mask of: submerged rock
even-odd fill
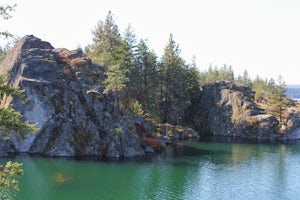
[[[56,172],[52,175],[52,179],[55,184],[60,185],[66,185],[72,183],[74,181],[73,178],[74,177],[68,176],[60,172]]]
[[[130,117],[121,111],[114,112],[113,101],[109,96],[105,96],[100,86],[104,78],[102,67],[94,64],[85,56],[81,50],[70,51],[65,49],[56,49],[52,47],[50,43],[42,41],[34,36],[24,36],[7,55],[0,67],[0,75],[8,75],[8,84],[25,90],[25,95],[29,101],[25,104],[15,101],[13,102],[15,109],[24,115],[23,120],[38,124],[39,131],[34,134],[29,134],[27,140],[22,140],[17,136],[13,134],[8,142],[2,141],[0,152],[10,151],[36,153],[51,156],[73,156],[96,155],[114,157],[128,157],[144,155],[144,150],[138,139],[134,124]]]

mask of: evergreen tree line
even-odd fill
[[[255,100],[260,101],[264,100],[272,102],[271,94],[279,93],[284,96],[284,91],[285,85],[281,77],[278,85],[274,80],[263,79],[258,76],[252,81],[246,70],[235,78],[233,70],[231,66],[215,67],[210,66],[208,70],[201,72],[198,70],[195,57],[192,58],[191,64],[187,64],[180,55],[180,50],[179,46],[175,41],[171,33],[161,58],[160,58],[148,47],[147,40],[141,39],[138,41],[130,24],[122,35],[110,11],[104,21],[99,21],[93,32],[93,43],[85,48],[85,52],[93,61],[97,63],[105,69],[107,77],[102,86],[105,94],[109,94],[113,96],[115,101],[115,110],[120,109],[119,104],[123,108],[128,109],[139,115],[153,119],[159,122],[177,124],[185,124],[184,113],[191,103],[191,99],[197,94],[197,88],[202,84],[223,80],[237,83],[249,86],[256,91]]]
[[[195,64],[189,65],[181,58],[179,47],[171,34],[165,47],[163,57],[159,60],[156,54],[149,47],[146,40],[142,39],[138,41],[130,25],[126,30],[125,33],[121,34],[114,20],[111,12],[109,12],[105,20],[98,23],[93,33],[94,36],[92,44],[85,48],[86,54],[95,62],[104,68],[106,72],[106,79],[103,84],[103,90],[105,94],[110,94],[114,97],[115,103],[115,109],[118,110],[119,105],[136,113],[136,114],[162,122],[166,122],[176,124],[183,122],[184,115],[184,111],[190,104],[190,100],[193,93],[193,88],[199,86],[199,74]]]

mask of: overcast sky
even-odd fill
[[[257,75],[266,78],[272,78],[277,79],[279,75],[282,75],[287,84],[300,84],[300,0],[153,0],[149,1],[143,0],[20,0],[1,0],[1,3],[17,4],[16,10],[13,14],[13,18],[0,24],[2,30],[8,30],[14,34],[21,36],[32,34],[51,43],[56,48],[63,47],[71,50],[91,43],[93,37],[91,33],[99,20],[104,21],[109,10],[111,10],[122,33],[129,24],[134,28],[137,38],[147,39],[150,47],[160,57],[171,33],[181,49],[181,56],[189,63],[195,54],[199,70],[206,70],[210,64],[220,66],[226,64],[232,66],[236,75],[241,74],[246,68],[252,79]]]

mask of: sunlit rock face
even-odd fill
[[[200,89],[199,94],[192,100],[192,105],[189,109],[190,118],[197,131],[199,131],[204,135],[217,135],[236,136],[245,138],[262,139],[275,139],[279,137],[279,124],[277,119],[273,115],[264,114],[266,113],[255,105],[253,98],[254,94],[249,87],[234,84],[230,82],[222,81],[204,85]]]
[[[78,156],[95,155],[113,157],[128,157],[144,155],[144,151],[138,139],[134,123],[128,115],[122,111],[114,112],[114,105],[113,100],[109,97],[104,95],[100,87],[101,83],[104,79],[103,71],[101,67],[92,63],[83,53],[81,50],[70,51],[65,49],[56,49],[49,43],[41,40],[33,36],[24,36],[7,55],[0,67],[0,75],[8,75],[8,83],[14,86],[18,86],[25,90],[25,94],[29,101],[25,104],[22,104],[16,100],[13,102],[15,109],[24,115],[23,120],[38,124],[39,131],[34,134],[30,134],[26,140],[22,140],[13,134],[10,139],[10,149],[5,146],[1,148],[1,152],[10,151],[36,153],[51,156]]]
[[[299,140],[300,138],[300,113],[299,109],[295,107],[292,107],[288,109],[288,113],[286,126],[282,128],[284,128],[284,132],[282,135],[283,139]]]

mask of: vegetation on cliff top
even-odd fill
[[[276,116],[281,123],[284,124],[284,113],[290,102],[285,95],[285,84],[281,76],[277,83],[272,79],[264,79],[258,76],[253,81],[249,76],[246,69],[242,75],[235,76],[232,67],[225,65],[222,67],[210,66],[208,70],[200,72],[194,56],[190,65],[186,63],[180,55],[180,50],[179,46],[175,41],[173,35],[171,34],[160,59],[148,46],[146,40],[142,39],[138,42],[130,25],[122,36],[113,18],[113,14],[109,12],[105,20],[98,23],[93,33],[93,43],[86,47],[85,52],[92,60],[105,68],[107,78],[104,83],[103,88],[107,94],[112,93],[115,99],[122,107],[142,116],[154,119],[158,122],[166,123],[187,125],[189,121],[188,117],[185,112],[187,108],[191,105],[191,99],[197,95],[199,85],[210,83],[217,81],[228,81],[248,86],[256,92],[254,97],[257,102],[264,104],[267,112]]]

